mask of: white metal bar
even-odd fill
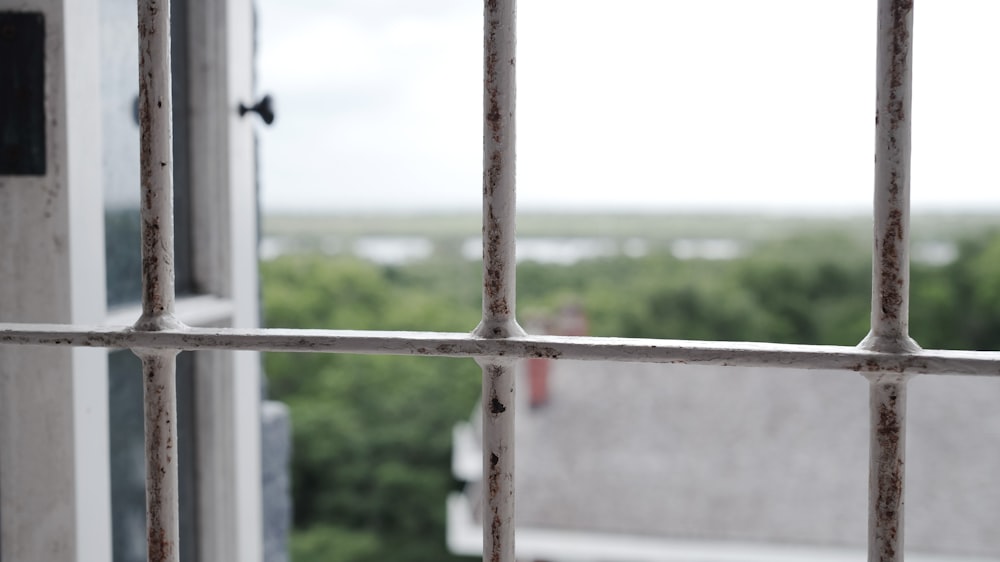
[[[524,333],[515,322],[515,197],[515,0],[486,0],[484,23],[484,136],[483,204],[483,313],[482,322],[475,332],[483,337],[505,337]]]
[[[483,171],[483,298],[482,320],[473,335],[486,339],[498,339],[525,335],[516,322],[515,309],[515,33],[516,0],[485,0],[484,16]],[[483,561],[514,562],[514,375],[512,362],[495,357],[479,361],[483,370],[482,386],[484,478],[483,499]]]
[[[552,359],[641,362],[766,368],[840,370],[861,373],[1000,376],[1000,352],[984,351],[923,350],[912,353],[892,353],[867,350],[856,347],[732,342],[526,335],[501,339],[485,338],[465,333],[277,329],[186,328],[149,332],[137,331],[129,327],[75,326],[56,324],[18,324],[0,323],[0,345],[29,345],[186,350],[254,350],[270,352],[299,352],[489,358],[507,359],[541,357]]]
[[[141,194],[142,314],[133,328],[138,332],[151,332],[180,327],[174,316],[173,219],[173,175],[170,29],[170,0],[138,0],[139,59],[140,176]],[[144,382],[144,401],[146,458],[147,558],[148,562],[179,562],[179,527],[175,372],[177,351],[172,349],[132,348],[142,361]]]
[[[483,480],[486,484],[483,488],[483,560],[493,562],[514,562],[514,459],[514,394],[515,390],[513,365],[509,362],[491,361],[481,363],[483,370],[482,421],[483,445]]]
[[[176,367],[176,352],[140,352],[144,380],[147,523],[147,561],[179,562],[179,485],[177,471],[177,432],[175,371]]]
[[[912,67],[913,0],[878,0],[876,143],[871,331],[859,347],[873,351],[900,353],[919,352],[919,347],[908,334],[909,278],[909,227]],[[907,375],[875,372],[868,375],[871,381],[870,392],[869,540],[868,562],[902,562],[904,555],[905,404]]]
[[[872,432],[870,441],[869,514],[868,561],[903,561],[904,485],[906,384],[896,375],[880,380],[872,378],[870,388],[870,421]]]
[[[142,288],[143,315],[136,325],[137,329],[155,330],[171,326],[174,304],[173,233],[173,177],[172,116],[169,0],[139,0],[139,86],[141,214]]]
[[[908,334],[909,270],[909,227],[911,127],[910,123],[912,68],[912,18],[913,0],[878,0],[876,147],[875,164],[873,268],[871,331],[860,345],[869,349],[892,352],[913,351],[919,348]]]

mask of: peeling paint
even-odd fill
[[[506,411],[506,407],[500,402],[496,396],[493,396],[490,401],[490,410],[492,414],[497,415],[502,413]]]
[[[483,322],[475,334],[488,338],[499,338],[519,335],[520,330],[514,326],[515,256],[515,70],[514,65],[515,1],[486,2],[484,15],[483,114]]]
[[[867,373],[999,376],[1000,372],[1000,351],[923,350],[883,352],[859,346],[826,346],[737,342],[664,340],[597,337],[526,335],[502,338],[489,338],[467,333],[217,328],[192,328],[166,317],[160,317],[158,331],[142,330],[127,326],[72,326],[56,324],[32,324],[0,323],[0,345],[79,346],[128,349],[193,350],[203,349],[391,355],[408,355],[477,358],[481,364],[510,363],[516,359],[541,357],[559,360],[617,361],[789,369],[817,369]]]
[[[869,490],[869,562],[901,562],[903,558],[903,517],[905,438],[905,396],[907,372],[925,369],[930,363],[908,334],[909,266],[908,238],[910,192],[910,114],[912,87],[912,0],[878,0],[878,11],[875,180],[871,332],[858,346],[862,350],[893,353],[893,360],[865,359],[851,368],[865,373],[870,380],[870,416],[871,420]]]
[[[483,405],[483,450],[484,454],[483,473],[485,485],[483,491],[483,504],[486,515],[484,519],[491,521],[489,527],[484,529],[484,556],[489,560],[497,562],[514,562],[514,371],[513,366],[487,362],[483,364],[483,394],[484,398]]]
[[[130,331],[118,335],[177,330],[183,332],[184,328],[173,316],[174,306],[172,123],[169,0],[138,0],[139,49],[139,88],[142,290],[142,314]],[[147,560],[151,562],[179,562],[178,474],[173,449],[176,439],[176,393],[175,389],[176,349],[158,349],[130,346],[142,360],[144,373],[147,511]],[[104,334],[113,342],[116,334]]]
[[[873,380],[870,388],[871,428],[871,452],[869,486],[869,561],[893,562],[902,560],[903,546],[904,477],[905,459],[905,420],[906,382],[878,382]]]
[[[176,419],[175,380],[175,351],[137,351],[143,363],[145,428],[148,560],[165,562],[178,560],[179,521],[177,468],[172,451],[176,440],[176,425],[172,421]]]
[[[514,0],[486,0],[484,18],[483,150],[483,293],[482,320],[470,338],[482,338],[477,348],[481,355],[488,342],[503,342],[526,334],[517,324],[515,313],[515,118],[515,87],[514,58],[516,4]],[[489,450],[489,456],[484,459],[484,504],[490,525],[484,528],[484,560],[495,562],[514,562],[513,411],[514,386],[511,363],[507,360],[501,363],[499,358],[509,353],[509,349],[498,349],[489,354],[490,360],[480,361],[483,371],[483,431],[484,453]],[[461,346],[448,346],[449,352]]]
[[[908,335],[909,277],[909,231],[911,127],[910,114],[912,84],[912,0],[880,0],[878,6],[878,28],[876,98],[876,134],[871,333],[860,345],[867,349],[882,351],[914,351],[920,348]]]

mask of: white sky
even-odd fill
[[[875,0],[645,0],[520,0],[518,7],[518,206],[526,210],[693,210],[711,208],[759,210],[863,210],[870,207],[873,178],[875,91]],[[482,2],[478,0],[260,0],[259,90],[274,95],[278,120],[260,133],[263,204],[265,210],[373,211],[479,210],[481,192]],[[915,14],[912,204],[915,210],[960,209],[1000,211],[998,71],[1000,4],[999,0],[917,0]]]

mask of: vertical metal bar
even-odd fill
[[[139,53],[140,178],[141,190],[142,314],[134,326],[135,330],[156,331],[180,326],[174,317],[173,200],[172,120],[169,0],[138,0]],[[143,364],[146,461],[147,530],[147,558],[149,562],[179,562],[179,530],[175,372],[177,350],[135,349]]]
[[[871,435],[870,440],[869,515],[868,562],[894,562],[903,560],[905,433],[906,385],[898,380],[877,380],[872,378],[870,388],[870,413]]]
[[[908,334],[909,266],[909,207],[910,195],[911,109],[913,0],[878,0],[876,144],[875,165],[873,270],[871,329],[862,346],[869,349],[888,352],[905,352],[919,349]]]
[[[878,351],[900,353],[919,351],[919,346],[908,335],[909,265],[909,222],[911,129],[913,0],[878,0],[876,137],[871,331],[858,347]],[[905,423],[906,377],[887,373],[869,374],[870,382],[869,551],[868,562],[902,562],[904,555],[903,525],[904,521]]]
[[[512,362],[505,363],[485,362],[480,363],[483,369],[483,473],[485,485],[483,491],[483,531],[484,535],[483,560],[493,562],[515,562],[514,529],[514,470],[515,466],[514,441],[514,371]]]
[[[142,248],[142,301],[143,313],[137,328],[158,329],[160,320],[172,317],[174,304],[173,245],[173,177],[171,83],[169,0],[139,0],[139,81],[141,224]]]
[[[483,316],[473,335],[485,338],[502,338],[525,334],[515,320],[515,24],[516,0],[486,0],[484,14],[484,150],[483,205]],[[483,371],[483,452],[484,498],[483,526],[484,540],[483,561],[514,562],[514,362],[489,359],[480,361]]]
[[[166,352],[136,351],[142,360],[144,387],[147,524],[147,561],[152,562],[179,562],[179,485],[177,468],[176,391],[176,352]]]
[[[484,30],[484,157],[483,200],[483,266],[484,278],[483,323],[478,329],[484,337],[506,337],[514,324],[515,272],[515,23],[516,0],[486,0]]]

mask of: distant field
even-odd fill
[[[539,237],[592,237],[597,236],[617,238],[637,237],[652,240],[687,238],[719,238],[752,241],[782,238],[799,233],[831,231],[853,234],[864,240],[870,236],[872,219],[866,216],[807,216],[798,217],[765,215],[623,214],[527,214],[518,215],[517,229],[520,236]],[[363,215],[305,214],[268,214],[263,217],[262,229],[265,236],[301,238],[332,236],[347,238],[377,235],[408,236],[422,236],[434,239],[451,239],[475,236],[480,232],[481,218],[475,214]],[[981,214],[920,214],[912,218],[912,236],[914,240],[953,240],[1000,228],[1000,216]]]

